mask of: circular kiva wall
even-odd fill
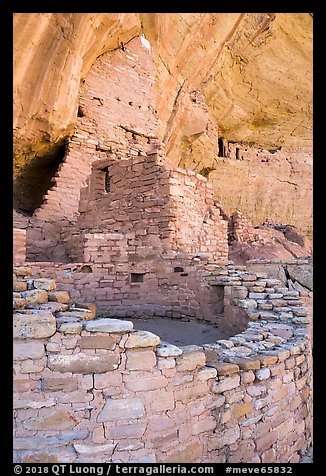
[[[209,270],[205,278],[213,285],[224,286],[233,306],[237,306],[248,314],[247,329],[233,337],[202,346],[177,347],[160,341],[159,337],[147,331],[134,331],[132,320],[104,318],[95,319],[93,310],[66,311],[69,307],[69,295],[64,291],[57,291],[55,280],[33,277],[29,268],[16,268],[14,309],[14,462],[202,462],[281,462],[297,462],[311,442],[312,420],[312,363],[307,310],[303,307],[297,293],[281,286],[279,281],[267,278],[263,273],[253,273],[229,265]]]

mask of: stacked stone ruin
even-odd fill
[[[157,119],[153,89],[154,69],[152,58],[136,38],[129,43],[130,54],[122,62],[119,50],[101,56],[82,87],[76,131],[68,142],[65,157],[43,202],[31,217],[14,216],[14,457],[15,462],[200,462],[297,463],[312,442],[312,370],[311,317],[301,298],[305,291],[260,269],[261,262],[248,262],[248,266],[236,266],[228,260],[228,220],[214,196],[209,181],[201,175],[172,166],[166,157],[163,144],[157,141]],[[225,331],[229,338],[199,346],[176,347],[145,330],[134,331],[132,318],[142,317],[205,320]],[[232,217],[232,238],[240,242],[257,238],[263,242],[268,232],[255,229],[239,212]],[[116,81],[114,68],[121,73],[121,82]],[[294,266],[301,266],[303,261],[295,260]]]
[[[14,383],[15,461],[31,462],[146,462],[298,462],[309,446],[312,430],[311,412],[312,383],[311,346],[307,309],[302,307],[298,292],[287,290],[279,280],[267,278],[266,273],[250,272],[243,267],[210,265],[204,274],[211,286],[224,286],[227,297],[248,314],[247,329],[227,339],[202,346],[177,347],[160,341],[160,337],[146,331],[133,331],[133,321],[112,318],[94,319],[94,309],[73,307],[66,291],[56,289],[55,280],[34,278],[29,267],[15,268],[14,301]]]

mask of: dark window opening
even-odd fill
[[[218,139],[218,157],[228,157],[228,144],[227,140],[221,137],[221,138]]]
[[[104,184],[105,192],[110,192],[111,183],[110,179],[109,170],[108,168],[104,169],[103,168],[104,176]]]
[[[178,267],[174,267],[174,272],[183,272],[184,270],[184,268],[182,267],[176,266]]]
[[[66,150],[66,144],[67,138],[63,138],[59,143],[52,145],[52,147],[44,156],[32,156],[27,159],[25,164],[19,171],[15,177],[13,189],[14,194],[13,199],[13,205],[15,210],[24,212],[29,215],[32,215],[36,209],[40,207],[43,203],[48,190],[52,188],[54,184],[56,175],[60,166],[64,161]]]
[[[77,117],[84,117],[86,113],[85,107],[81,105],[79,105],[78,108]]]
[[[211,167],[206,167],[202,168],[199,172],[199,174],[206,178],[208,178],[210,173],[211,172],[215,170],[215,168]]]
[[[238,148],[236,148],[236,160],[240,160],[240,149]]]
[[[88,265],[83,265],[79,270],[79,272],[86,273],[92,273],[92,267]]]
[[[131,273],[130,276],[130,282],[132,283],[136,283],[142,282],[144,281],[144,277],[145,273]]]

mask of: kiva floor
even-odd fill
[[[177,319],[165,318],[147,318],[137,319],[131,318],[135,330],[147,330],[159,336],[161,340],[177,346],[192,345],[196,344],[199,345],[215,342],[217,340],[227,338],[218,328],[210,324],[196,321],[186,321]]]

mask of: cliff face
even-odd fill
[[[257,224],[268,217],[294,224],[309,234],[311,226],[311,209],[306,206],[311,201],[312,93],[312,18],[310,14],[237,14],[233,13],[213,14],[209,13],[183,14],[56,14],[47,13],[21,14],[14,15],[14,120],[15,174],[20,184],[41,166],[51,176],[51,164],[56,158],[65,138],[72,135],[77,121],[78,99],[82,85],[96,59],[104,53],[118,49],[128,56],[128,44],[132,38],[142,35],[148,40],[155,67],[156,112],[158,123],[158,138],[165,143],[166,154],[173,164],[204,173],[212,181],[216,196],[229,214],[238,206]],[[246,143],[275,151],[282,146],[282,151],[271,155],[268,151],[248,156],[242,153],[243,161],[222,159],[219,138],[238,143],[239,151]],[[120,74],[118,68],[115,76],[118,83]]]

